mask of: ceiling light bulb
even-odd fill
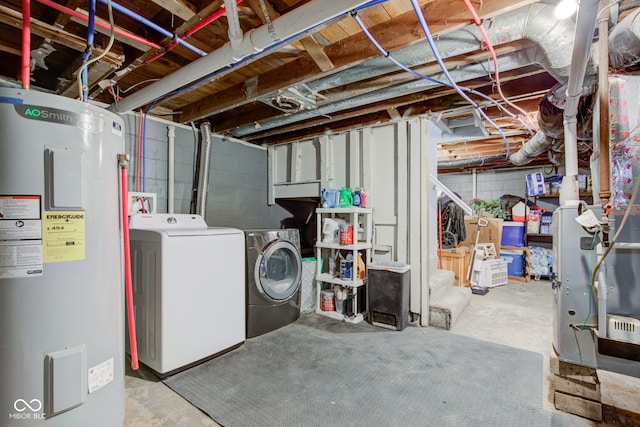
[[[573,15],[576,11],[578,6],[576,0],[561,0],[557,5],[555,9],[555,14],[556,18],[560,19],[564,19],[568,18]]]

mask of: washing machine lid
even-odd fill
[[[130,217],[130,228],[135,234],[135,230],[144,230],[155,233],[159,233],[168,237],[193,236],[207,236],[237,234],[243,234],[242,230],[225,227],[208,227],[202,216],[193,214],[135,214]]]

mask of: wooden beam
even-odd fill
[[[195,7],[187,2],[180,0],[151,0],[152,2],[166,10],[185,21],[188,21],[195,16],[196,12]]]
[[[302,58],[261,75],[256,85],[249,91],[244,83],[220,92],[183,107],[179,121],[184,122],[198,120],[260,98],[274,92],[319,78],[329,73],[324,73],[315,61],[311,61],[307,58]],[[384,23],[368,29],[385,49],[392,50],[423,40],[424,36],[420,29],[414,12],[410,11],[397,16]],[[360,33],[342,40],[324,48],[324,52],[335,67],[331,72],[338,71],[379,55],[378,51],[364,34]],[[462,2],[453,4],[443,0],[426,4],[423,8],[428,24],[433,26],[440,35],[469,24],[468,11]],[[513,8],[532,3],[534,0],[485,0],[480,14],[483,18],[497,14],[504,8]],[[243,93],[244,97],[238,95]]]
[[[308,36],[301,39],[300,41],[308,53],[322,71],[323,72],[327,72],[335,68],[335,66],[330,59],[326,54],[323,49],[313,36]]]
[[[81,52],[86,48],[86,41],[81,38],[56,27],[35,19],[31,17],[31,32],[39,36],[50,39],[53,42]],[[0,4],[0,22],[18,29],[22,29],[22,13],[14,10]],[[124,55],[108,52],[102,61],[109,63],[114,68],[120,67],[125,58]],[[94,52],[96,55],[101,53],[103,49],[95,47]]]
[[[3,52],[11,54],[16,56],[20,56],[22,55],[22,51],[11,46],[7,45],[3,43],[0,43],[0,52]]]

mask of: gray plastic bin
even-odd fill
[[[401,331],[406,328],[408,322],[410,286],[410,265],[397,262],[380,262],[368,264],[369,306],[369,322],[373,325]]]

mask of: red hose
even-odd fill
[[[126,163],[121,163],[121,205],[122,209],[121,216],[121,224],[123,232],[123,244],[125,275],[125,292],[127,315],[132,369],[137,370],[139,366],[138,359],[135,325],[133,298],[132,280],[130,256],[130,246],[128,216],[128,199],[127,176],[127,170]]]
[[[22,47],[21,70],[22,89],[29,89],[30,83],[30,0],[22,0]]]
[[[40,3],[64,13],[82,20],[88,21],[88,16],[49,0],[35,0]],[[136,35],[118,28],[114,28],[114,33],[134,41],[138,42],[155,49],[160,49],[161,46]],[[97,20],[95,22],[95,26],[105,29],[111,30],[111,26]],[[23,4],[25,1],[28,3],[29,0],[23,0]]]

